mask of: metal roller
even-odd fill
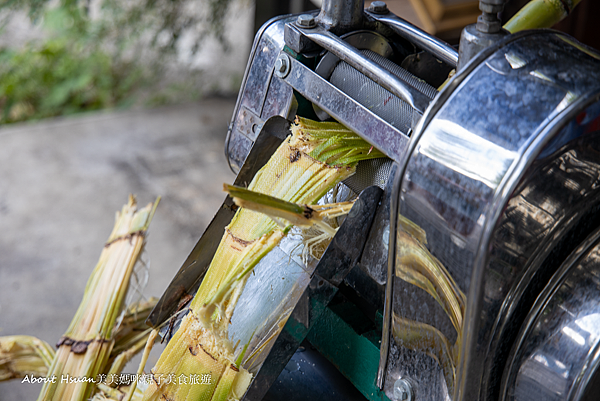
[[[330,77],[330,82],[345,93],[406,134],[411,130],[420,117],[420,113],[413,108],[407,103],[379,85],[355,69],[345,62],[339,62]],[[396,64],[370,50],[362,50],[363,54],[397,76],[410,83],[413,87],[432,100],[437,93],[436,89],[417,78]]]

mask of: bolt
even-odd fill
[[[485,33],[492,34],[500,32],[502,28],[501,22],[495,16],[491,14],[484,14],[479,16],[477,22],[476,27],[478,31]]]
[[[503,7],[506,2],[507,4],[507,0],[480,0],[480,7],[482,3],[483,4],[496,5],[501,6]]]
[[[395,401],[413,401],[413,393],[411,384],[407,380],[400,378],[394,383],[393,394]]]
[[[381,1],[373,1],[370,6],[368,10],[373,13],[378,14],[385,14],[389,12],[389,11],[385,2]]]
[[[297,25],[303,28],[312,28],[316,26],[316,22],[314,17],[311,15],[307,14],[303,14],[298,16],[297,21]]]
[[[497,14],[503,10],[503,5],[494,5],[482,3],[480,3],[479,7],[482,12],[492,14]]]
[[[289,56],[286,54],[281,53],[283,54],[280,54],[276,61],[274,66],[276,75],[281,78],[284,78],[289,74],[290,70],[290,63]]]
[[[491,34],[497,33],[501,31],[502,27],[501,21],[498,18],[498,14],[503,10],[504,6],[505,0],[480,0],[479,7],[482,12],[482,15],[478,17],[476,28],[480,32]]]

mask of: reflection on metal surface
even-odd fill
[[[421,352],[434,358],[441,367],[449,394],[452,394],[456,377],[456,368],[459,357],[457,350],[456,344],[450,345],[446,337],[438,330],[434,327],[430,325],[403,318],[394,313],[392,330],[395,342],[399,345],[413,351]]]
[[[596,231],[562,266],[555,274],[536,302],[519,336],[506,369],[501,396],[502,400],[526,401],[543,399],[549,401],[568,400],[596,400],[599,394],[592,387],[599,385],[591,380],[600,370],[600,232]]]
[[[273,70],[279,51],[285,47],[284,34],[285,23],[294,20],[289,16],[281,16],[271,20],[264,25],[255,38],[249,59],[228,132],[225,147],[225,152],[231,169],[235,172],[239,171],[259,131],[260,125],[269,118],[276,115],[288,118],[288,112],[292,103],[293,93],[290,87],[273,74]]]
[[[586,55],[597,59],[600,60],[600,55],[595,51],[583,44],[574,39],[567,36],[560,36],[559,38],[570,45],[576,48]]]
[[[421,228],[401,215],[399,215],[396,237],[396,264],[395,275],[406,282],[427,292],[442,308],[450,320],[457,334],[456,340],[452,345],[443,333],[432,325],[406,318],[401,311],[394,311],[392,330],[396,344],[409,350],[425,354],[434,358],[441,367],[449,394],[451,394],[455,387],[456,369],[459,360],[462,328],[466,301],[465,295],[458,287],[451,276],[444,267],[426,248],[426,234]]]
[[[402,180],[398,191],[399,213],[420,226],[427,234],[427,249],[440,263],[467,297],[461,336],[462,342],[456,373],[455,399],[492,400],[498,395],[501,372],[516,331],[541,288],[560,262],[590,230],[589,225],[600,224],[599,134],[600,96],[600,65],[597,58],[565,41],[562,34],[545,31],[514,34],[496,47],[485,50],[454,77],[429,108],[411,136],[410,155],[401,174]],[[404,286],[404,301],[423,299],[420,288]],[[398,361],[426,361],[410,352],[392,354]],[[430,388],[438,386],[435,376],[420,379],[420,386]],[[448,338],[441,321],[419,321],[433,326]]]
[[[433,160],[463,175],[483,183],[492,189],[496,187],[516,157],[516,152],[508,150],[473,133],[463,128],[459,125],[449,120],[440,119],[432,122],[429,126],[430,135],[419,143],[419,152]]]
[[[523,179],[508,201],[504,214],[498,221],[492,244],[492,254],[488,267],[495,280],[486,287],[484,303],[488,310],[498,307],[498,318],[490,330],[494,335],[486,353],[498,359],[504,358],[508,351],[505,344],[509,344],[516,335],[515,328],[524,317],[542,286],[570,250],[575,247],[600,220],[595,210],[599,194],[600,176],[598,132],[593,132],[598,126],[598,114],[600,104],[596,103],[567,124],[540,153],[541,157],[532,167],[529,175]],[[491,370],[487,379],[495,383],[500,373],[493,368],[502,369],[487,362],[485,368]],[[564,335],[572,335],[572,340],[581,341],[578,335],[579,330],[568,327]],[[576,121],[584,115],[590,118],[587,124],[581,125]]]
[[[506,60],[507,60],[513,69],[519,69],[525,67],[527,64],[527,62],[517,55],[510,52],[507,52],[505,55]]]
[[[397,232],[396,259],[396,276],[424,290],[432,296],[442,307],[450,319],[459,336],[462,331],[464,312],[466,301],[464,293],[459,289],[451,276],[436,258],[432,256],[424,245],[411,235],[405,232],[400,228]],[[400,215],[399,220],[404,219]]]
[[[564,97],[561,101],[557,106],[556,108],[556,112],[560,112],[567,108],[572,103],[577,100],[578,96],[574,93],[568,90]]]

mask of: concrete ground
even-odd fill
[[[160,296],[223,201],[222,182],[233,182],[234,176],[229,169],[223,153],[223,145],[235,100],[215,98],[198,103],[151,110],[120,112],[106,112],[4,127],[0,131],[0,336],[19,334],[33,335],[54,345],[67,328],[81,300],[86,283],[113,225],[115,212],[125,204],[130,193],[136,194],[142,206],[160,195],[162,199],[150,228],[145,259],[150,260],[150,274],[145,296]],[[13,382],[0,382],[0,401],[35,400],[41,385]],[[154,354],[146,367],[152,367],[157,360]]]

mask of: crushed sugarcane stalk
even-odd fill
[[[224,191],[228,193],[233,199],[235,204],[240,207],[257,212],[262,213],[272,218],[282,229],[286,229],[287,226],[292,225],[303,228],[309,228],[315,226],[325,233],[331,236],[335,235],[337,229],[328,224],[324,219],[330,219],[347,214],[355,203],[352,201],[321,205],[302,205],[282,200],[275,197],[263,194],[240,187],[224,184]],[[287,225],[278,219],[283,219],[289,222]]]
[[[63,400],[81,401],[89,399],[95,390],[97,378],[104,373],[115,343],[114,329],[116,321],[123,310],[125,298],[132,273],[145,244],[146,233],[157,206],[158,200],[139,210],[134,197],[130,196],[129,202],[117,213],[115,226],[104,247],[97,265],[88,281],[83,299],[71,324],[57,345],[58,349],[47,374],[48,378],[57,377],[61,380],[46,381],[37,400]]]
[[[0,381],[19,379],[23,382],[32,383],[42,383],[47,377],[48,370],[55,356],[55,351],[50,345],[43,341],[31,336],[20,335],[0,337]],[[147,328],[145,321],[158,300],[154,297],[147,300],[134,303],[128,308],[114,335],[115,341],[108,364],[109,369],[104,368],[102,372],[106,372],[106,378],[121,374],[126,364],[147,345],[148,340],[151,330]],[[126,394],[119,388],[103,383],[96,383],[96,387],[100,391],[95,394],[94,399],[111,400],[123,400]],[[133,394],[133,399],[140,399],[142,391],[137,388]]]
[[[308,210],[301,205],[308,205],[314,215],[330,213],[325,208],[312,206],[337,184],[354,173],[357,161],[385,156],[347,128],[336,122],[316,122],[298,117],[291,129],[292,135],[287,138],[249,184],[248,190],[291,203],[285,205],[291,209],[275,219],[246,207],[239,208],[225,231],[208,270],[189,308],[190,312],[186,315],[152,371],[153,379],[144,395],[144,400],[229,400],[242,398],[253,377],[246,368],[247,356],[256,354],[244,344],[231,344],[228,333],[228,326],[249,274],[256,265],[289,231],[292,225],[274,221],[280,219],[291,221]],[[208,379],[200,383],[161,380],[171,375],[175,378],[197,376]],[[335,234],[332,227],[324,228]],[[295,223],[302,223],[300,218]]]
[[[139,343],[142,343],[140,350],[142,350],[149,335],[151,330],[145,322],[158,300],[157,298],[153,297],[148,300],[134,303],[128,309],[114,334],[115,344],[111,352],[109,362],[112,366],[114,360],[119,357],[124,358],[126,353],[133,348],[139,347]]]
[[[0,337],[0,381],[15,379],[24,379],[27,383],[40,377],[45,377],[52,362],[55,356],[55,353],[51,346],[46,342],[31,336],[22,335]]]

